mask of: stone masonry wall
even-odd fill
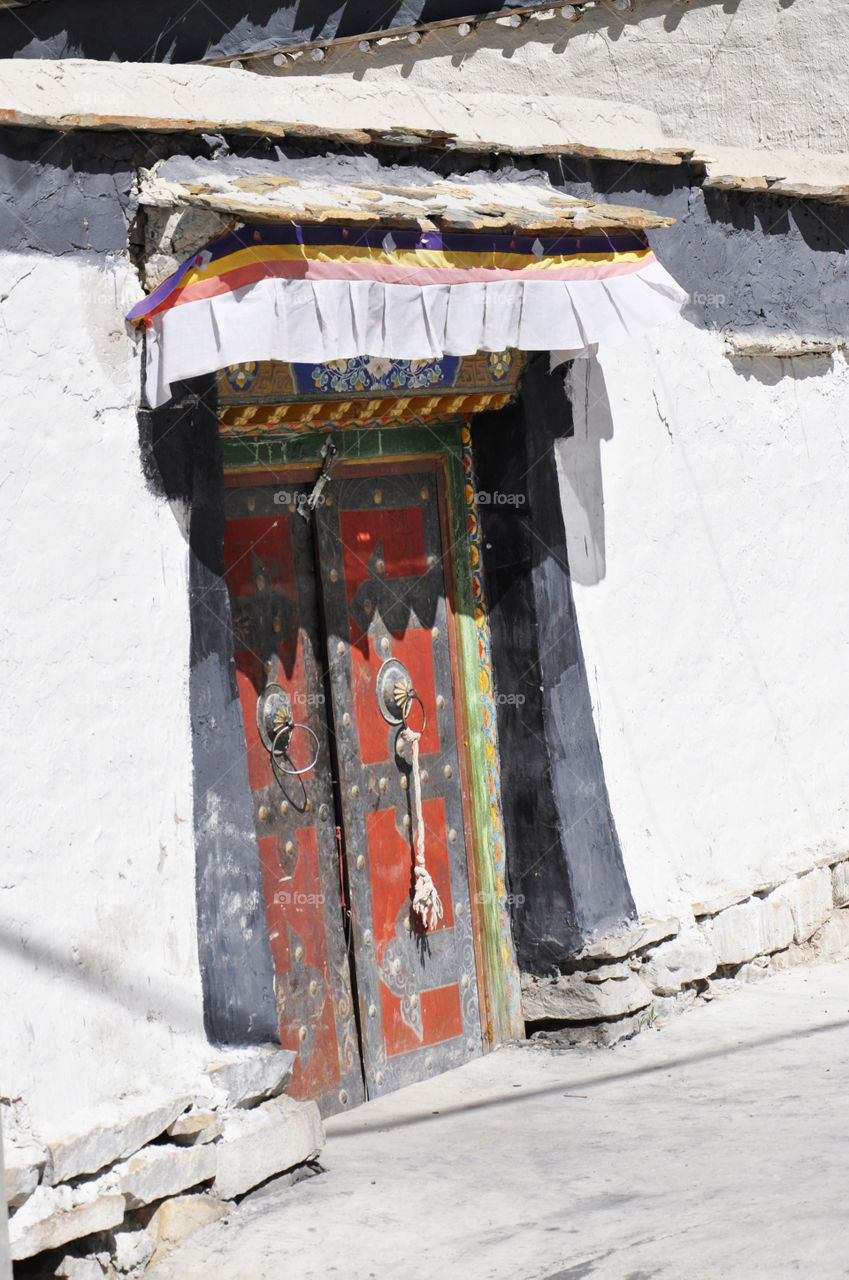
[[[227,1054],[213,1062],[187,1089],[171,1094],[127,1096],[102,1106],[63,1138],[46,1140],[32,1130],[25,1105],[20,1099],[5,1101],[2,1118],[12,1260],[37,1258],[40,1276],[60,1276],[70,1280],[93,1280],[141,1274],[194,1231],[228,1212],[234,1200],[269,1178],[316,1159],[325,1139],[316,1103],[295,1101],[282,1093],[291,1078],[294,1053],[270,1047]]]
[[[790,965],[849,953],[849,859],[845,855],[774,885],[763,886],[748,897],[697,902],[689,919],[644,920],[615,935],[590,942],[578,956],[553,977],[522,976],[523,1006],[526,1022],[544,1025],[529,1028],[539,1042],[612,1044],[648,1026],[658,1026],[699,999],[709,1000],[743,982],[756,981]]]

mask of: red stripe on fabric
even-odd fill
[[[520,270],[488,268],[427,268],[386,265],[292,261],[262,262],[242,267],[176,291],[150,314],[156,314],[184,303],[212,298],[270,278],[295,279],[311,279],[319,281],[370,281],[414,286],[487,282],[510,280],[561,281],[584,281],[601,280],[631,274],[656,261],[653,253],[648,253],[638,261],[625,263],[613,261],[580,268],[544,268],[537,270]]]

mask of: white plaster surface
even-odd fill
[[[721,336],[695,329],[682,318],[630,345],[572,366],[575,436],[557,446],[577,611],[606,777],[631,886],[641,914],[686,913],[689,903],[771,885],[849,847],[849,809],[844,768],[849,754],[849,556],[849,429],[845,414],[849,369],[845,357],[747,361],[742,371],[723,353]]]
[[[746,0],[731,5],[714,0],[685,4],[671,0],[637,0],[626,14],[605,3],[587,10],[577,23],[564,21],[557,6],[544,20],[534,20],[516,29],[500,23],[484,23],[469,37],[459,38],[455,30],[431,32],[415,47],[403,40],[388,41],[364,56],[355,45],[331,51],[323,63],[300,59],[281,74],[290,80],[318,80],[331,87],[335,78],[355,76],[363,86],[380,83],[459,96],[484,83],[494,93],[523,95],[532,84],[541,96],[565,95],[603,100],[656,113],[665,133],[735,148],[801,148],[824,152],[849,151],[849,128],[845,108],[846,78],[845,48],[849,42],[849,7],[841,0],[783,3],[778,0]]]
[[[121,317],[141,293],[134,272],[123,258],[88,265],[79,258],[5,255],[0,260],[0,403],[0,527],[5,569],[0,578],[3,680],[0,772],[7,786],[0,879],[0,1021],[0,1079],[4,1095],[25,1094],[38,1136],[53,1141],[102,1099],[154,1088],[179,1094],[210,1054],[203,1036],[195,925],[188,683],[189,638],[186,540],[173,510],[148,491],[140,469],[136,415],[141,363]]]

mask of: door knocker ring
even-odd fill
[[[270,754],[272,770],[279,785],[283,786],[278,773],[293,776],[298,776],[308,773],[314,768],[318,758],[320,747],[318,736],[309,725],[299,722],[289,722],[278,729],[273,739]],[[284,759],[289,759],[288,752],[289,743],[293,734],[296,729],[304,729],[311,737],[315,745],[315,750],[310,763],[301,768],[288,768],[278,762],[278,743],[282,743],[280,751]]]
[[[412,688],[407,694],[400,709],[401,711],[401,723],[403,729],[409,729],[408,717],[413,704],[417,702],[421,708],[422,718],[421,728],[417,731],[421,737],[425,732],[427,721],[426,711],[422,700],[419,694]]]

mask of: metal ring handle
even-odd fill
[[[417,702],[421,708],[422,712],[422,725],[419,734],[423,735],[426,729],[427,719],[426,710],[423,702],[420,696],[413,689],[406,700],[405,707],[402,713],[402,728],[408,729],[407,718],[413,702]]]
[[[320,744],[317,734],[306,723],[294,722],[281,727],[274,736],[271,749],[271,758],[272,768],[276,777],[279,771],[291,776],[298,776],[309,772],[315,767],[320,750]],[[315,753],[310,763],[302,769],[286,768],[278,764],[276,753],[278,742],[284,734],[287,735],[283,749],[285,753],[292,734],[298,728],[305,729],[315,742]]]

